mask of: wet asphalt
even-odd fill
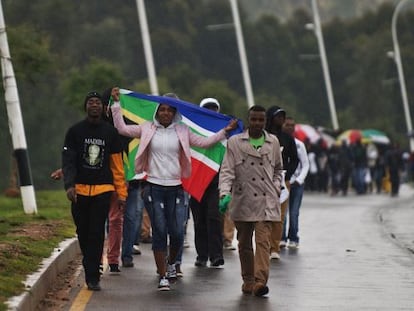
[[[326,194],[305,193],[300,214],[300,249],[282,249],[281,260],[271,260],[268,296],[263,298],[243,295],[241,289],[240,265],[237,251],[224,250],[225,264],[222,268],[199,268],[194,266],[195,253],[191,220],[188,229],[188,239],[191,248],[185,248],[182,267],[185,276],[173,284],[169,292],[157,291],[158,277],[149,244],[141,244],[142,255],[134,255],[134,268],[123,268],[119,275],[104,274],[101,281],[102,291],[96,292],[82,306],[86,311],[112,310],[251,310],[260,311],[291,310],[414,310],[414,191],[404,184],[398,198],[392,198],[386,194],[372,194],[357,196],[351,193],[346,197],[340,196],[332,197]]]

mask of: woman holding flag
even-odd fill
[[[170,290],[170,281],[176,281],[175,259],[183,243],[184,233],[184,225],[187,216],[181,179],[191,176],[191,160],[190,145],[202,148],[207,148],[224,139],[228,133],[237,127],[237,120],[231,120],[226,127],[210,137],[203,137],[192,132],[187,125],[180,123],[181,115],[177,109],[169,104],[159,103],[156,110],[152,121],[145,122],[140,125],[126,125],[123,119],[120,104],[120,93],[119,88],[112,88],[112,96],[114,103],[111,108],[115,126],[121,135],[140,138],[140,143],[135,161],[135,167],[136,173],[146,172],[148,183],[143,192],[143,198],[151,220],[153,236],[152,247],[155,261],[160,278],[158,290]],[[170,245],[166,264],[167,248],[167,235],[169,235]],[[177,98],[176,94],[167,94],[163,96]]]

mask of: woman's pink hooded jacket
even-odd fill
[[[157,108],[152,121],[147,121],[140,125],[126,125],[123,119],[120,104],[119,102],[115,102],[111,108],[114,124],[120,134],[126,136],[136,138],[140,138],[140,142],[135,161],[135,171],[137,174],[145,172],[148,172],[148,168],[150,148],[149,148],[151,140],[159,125],[160,125],[156,117]],[[183,118],[177,109],[173,122],[180,144],[180,157],[179,161],[181,168],[181,178],[189,178],[191,174],[191,153],[190,146],[194,146],[202,148],[207,148],[224,139],[226,139],[226,133],[224,129],[209,137],[203,137],[192,132],[186,124],[179,123]]]

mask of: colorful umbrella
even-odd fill
[[[360,130],[355,129],[351,129],[343,132],[338,136],[336,142],[340,145],[345,140],[348,145],[350,144],[354,144],[357,140],[362,139],[362,134]]]
[[[361,131],[362,133],[363,139],[369,140],[370,142],[380,144],[390,144],[390,140],[384,132],[374,129],[365,129]]]
[[[313,127],[311,125],[305,124],[296,124],[295,126],[295,130],[294,134],[296,138],[304,142],[308,139],[310,143],[314,144],[318,142],[318,140],[322,138],[321,134]]]
[[[381,131],[373,129],[367,129],[363,130],[355,129],[351,129],[345,131],[338,136],[336,142],[339,146],[344,140],[349,144],[354,144],[357,140],[361,140],[361,142],[365,144],[369,143],[384,144],[389,144],[390,140],[385,133]]]

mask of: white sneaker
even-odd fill
[[[281,248],[285,248],[287,246],[287,242],[283,240],[279,242],[279,247]]]
[[[272,252],[270,255],[270,259],[276,259],[276,260],[280,259],[280,255],[276,252]]]
[[[288,245],[289,248],[295,249],[299,248],[299,244],[298,242],[294,242],[290,241]]]
[[[158,290],[161,291],[169,291],[170,289],[170,285],[168,279],[164,277],[161,277],[159,281]]]
[[[141,255],[141,251],[138,245],[134,244],[133,247],[133,254],[137,255]]]
[[[166,278],[169,280],[174,281],[177,279],[177,275],[176,268],[175,264],[170,265],[169,263],[167,266]]]
[[[236,250],[236,248],[237,247],[233,246],[232,242],[228,241],[225,241],[223,245],[223,249],[228,250]]]

